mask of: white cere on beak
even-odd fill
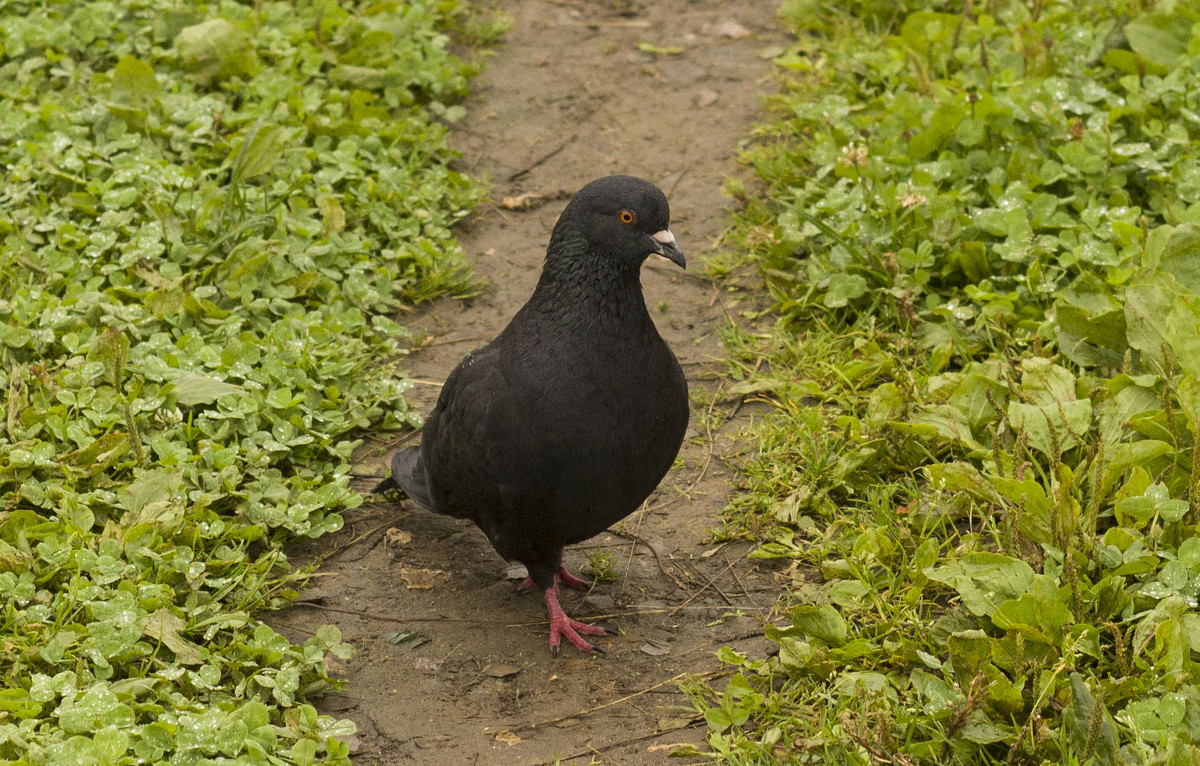
[[[675,238],[671,231],[664,229],[653,234],[652,238],[660,244],[675,244]]]

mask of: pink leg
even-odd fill
[[[556,588],[547,588],[544,594],[550,618],[550,645],[552,656],[557,657],[559,651],[560,637],[565,636],[572,644],[585,653],[594,654],[602,654],[603,650],[594,646],[581,637],[580,633],[592,635],[607,635],[611,633],[604,627],[590,625],[573,620],[565,614],[558,602]]]

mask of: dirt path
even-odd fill
[[[711,434],[696,414],[681,460],[643,510],[613,530],[566,552],[568,568],[587,574],[587,557],[598,549],[610,552],[618,580],[598,585],[586,596],[568,592],[563,605],[572,616],[619,626],[626,635],[599,640],[608,655],[591,659],[569,648],[555,661],[548,655],[545,607],[536,595],[519,595],[483,535],[469,525],[394,504],[367,505],[347,515],[347,528],[294,557],[337,550],[320,572],[319,585],[306,595],[320,606],[292,608],[271,619],[278,629],[300,640],[323,623],[335,623],[359,652],[344,670],[349,688],[320,702],[323,711],[359,723],[356,763],[437,766],[564,763],[662,764],[674,743],[703,744],[703,731],[673,682],[683,674],[719,670],[714,651],[725,643],[762,656],[761,621],[773,599],[772,573],[745,559],[745,545],[702,546],[727,500],[731,473],[719,457],[731,447],[736,421]],[[468,306],[444,300],[404,321],[433,339],[405,361],[420,385],[411,393],[420,412],[432,408],[439,383],[466,352],[492,338],[527,298],[536,280],[551,227],[569,195],[594,177],[627,172],[654,181],[668,193],[674,231],[694,270],[685,273],[664,262],[648,262],[642,279],[653,316],[683,364],[693,390],[713,386],[726,308],[716,289],[695,274],[727,222],[723,179],[738,172],[732,157],[756,115],[768,68],[759,51],[782,42],[773,0],[735,4],[703,0],[513,0],[502,4],[515,25],[479,80],[455,139],[465,170],[491,177],[493,204],[484,205],[459,235],[489,287]],[[383,475],[384,442],[359,470]],[[528,209],[506,209],[502,199],[535,194]],[[670,54],[640,51],[641,42],[682,51]],[[399,632],[420,634],[413,642],[393,643],[388,637]]]

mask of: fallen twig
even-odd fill
[[[687,601],[671,610],[670,614],[673,615],[678,611],[689,605],[695,600],[700,597],[707,588],[712,587],[725,601],[728,606],[734,606],[732,600],[722,591],[715,584],[715,579],[720,576],[733,567],[737,560],[727,562],[726,568],[713,577],[708,579]]]
[[[389,520],[375,527],[369,531],[352,539],[347,543],[338,545],[316,557],[314,561],[319,564],[326,562],[335,555],[353,546],[360,541],[395,523],[394,520]]]
[[[639,691],[585,710],[534,723],[524,724],[505,730],[512,733],[536,728],[561,722],[569,719],[582,717],[630,700],[636,698],[670,683],[680,680],[693,674],[688,672],[684,672]],[[703,677],[712,677],[720,671],[712,671],[704,674],[697,674]]]
[[[668,571],[663,563],[659,554],[655,547],[644,538],[637,534],[614,528],[609,531],[615,535],[628,538],[634,541],[627,565],[627,572],[632,560],[637,541],[641,543],[647,547],[653,555],[660,570],[664,575],[670,579],[681,589],[686,590],[686,585]],[[640,530],[641,517],[639,517],[639,528]],[[622,588],[624,591],[624,582]]]

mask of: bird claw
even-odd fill
[[[606,655],[606,651],[598,646],[585,642],[588,648],[582,650],[586,653],[597,656],[602,656]],[[552,644],[551,647],[551,653],[552,659],[557,659],[559,652],[559,646]]]
[[[565,637],[570,643],[583,652],[590,654],[603,654],[603,651],[583,638],[579,634],[594,635],[612,635],[611,630],[603,626],[592,625],[571,619],[563,611],[557,600],[556,588],[552,587],[546,590],[544,594],[550,618],[550,644],[552,656],[557,658],[561,637]]]
[[[584,639],[579,633],[595,635],[610,635],[609,630],[601,626],[594,626],[578,622],[566,617],[564,623],[556,623],[552,620],[550,641],[552,657],[557,657],[560,643],[560,637],[565,636],[570,643],[583,652],[589,654],[601,655],[605,654],[604,650]]]

